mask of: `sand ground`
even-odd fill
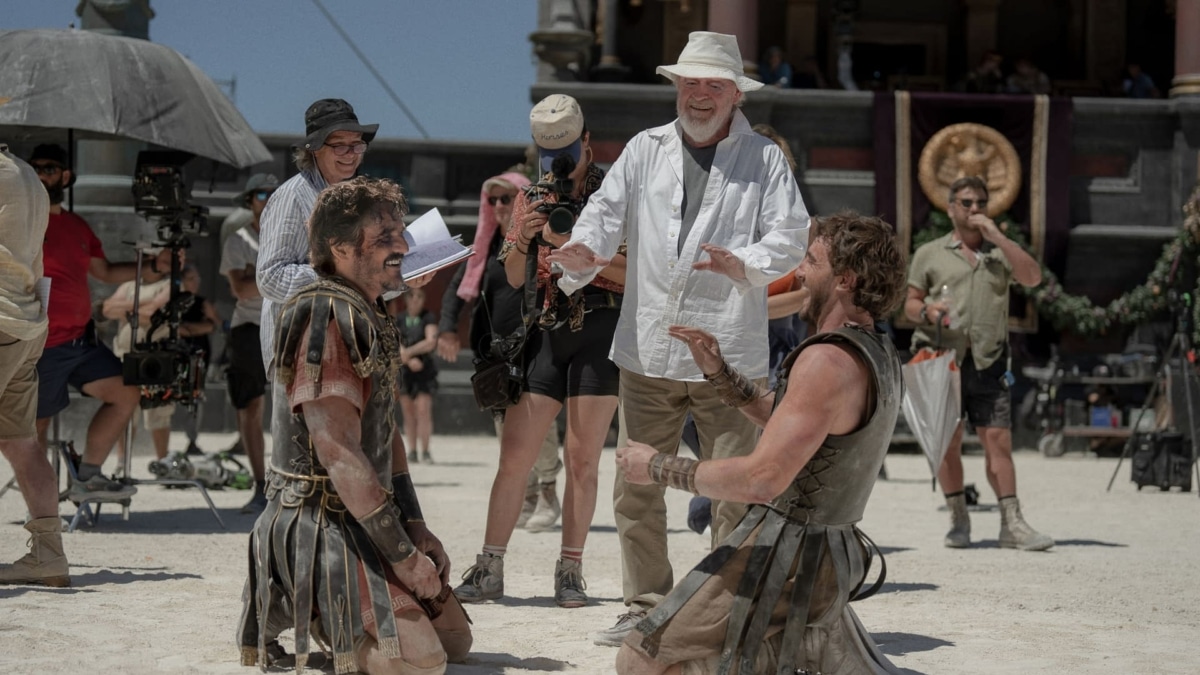
[[[981,506],[973,513],[974,547],[952,551],[941,546],[947,520],[921,455],[892,455],[886,461],[891,480],[878,481],[862,527],[887,554],[888,577],[882,593],[855,606],[881,648],[897,665],[913,673],[1195,673],[1200,671],[1200,504],[1196,493],[1135,491],[1125,464],[1111,493],[1104,490],[1117,461],[1074,454],[1054,460],[1023,451],[1017,457],[1021,498],[1030,523],[1057,538],[1057,547],[1044,554],[998,549],[999,514],[984,479],[982,456],[966,457],[967,476],[982,488]],[[0,673],[251,673],[238,665],[234,634],[246,570],[245,546],[253,518],[237,514],[249,493],[229,490],[211,493],[229,529],[220,529],[197,491],[147,486],[134,499],[128,521],[109,506],[97,525],[64,536],[73,576],[72,588],[0,587]],[[558,531],[514,534],[506,561],[506,599],[470,608],[476,642],[467,664],[449,667],[452,674],[546,672],[611,673],[615,649],[593,646],[590,633],[609,626],[622,610],[619,555],[609,494],[615,471],[611,448],[600,463],[601,499],[586,551],[585,572],[592,605],[567,611],[552,604],[552,574],[559,543]],[[445,543],[459,573],[469,565],[481,544],[486,503],[498,451],[495,438],[439,436],[434,439],[435,464],[415,466],[414,475],[429,524]],[[686,493],[669,493],[671,558],[678,575],[702,556],[710,542],[686,528]],[[0,498],[0,557],[10,561],[25,551],[24,506],[18,493]],[[202,446],[212,451],[232,445],[232,435],[202,435]],[[145,458],[137,458],[133,475],[148,477]],[[0,461],[0,485],[12,477],[8,465]]]

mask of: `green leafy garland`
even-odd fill
[[[1057,329],[1068,329],[1076,335],[1085,336],[1105,335],[1116,325],[1140,324],[1169,308],[1168,283],[1172,267],[1177,259],[1196,261],[1200,266],[1200,186],[1184,206],[1185,222],[1174,240],[1164,246],[1163,251],[1145,282],[1102,307],[1094,304],[1088,297],[1065,293],[1057,277],[1041,263],[1042,283],[1032,289],[1017,285],[1017,289],[1031,299],[1040,315],[1046,318]],[[952,224],[946,212],[934,209],[931,213],[928,225],[914,236],[913,249],[951,232]],[[997,226],[1012,240],[1028,250],[1028,245],[1019,228],[1011,225],[1015,222],[1007,212],[996,218]],[[1200,344],[1200,287],[1199,279],[1190,294],[1193,317],[1193,344]]]

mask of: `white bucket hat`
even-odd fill
[[[736,36],[705,31],[698,31],[690,33],[688,42],[680,54],[677,64],[659,66],[655,72],[675,82],[679,77],[704,79],[709,78],[727,79],[735,82],[740,91],[746,92],[760,89],[763,84],[744,75],[743,61],[738,46]]]

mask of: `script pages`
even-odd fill
[[[460,236],[451,237],[448,229],[438,210],[434,208],[421,216],[409,225],[404,234],[409,246],[409,251],[404,256],[402,264],[402,277],[406,281],[426,273],[432,272],[465,260],[472,254],[472,247],[462,245]]]

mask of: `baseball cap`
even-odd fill
[[[62,147],[56,144],[40,144],[34,148],[27,162],[31,164],[38,161],[50,161],[57,164],[63,169],[70,169],[69,157],[67,151]],[[70,171],[70,180],[66,187],[71,187],[74,183],[76,178],[75,171]]]
[[[243,206],[247,204],[251,194],[260,190],[276,190],[279,186],[279,180],[272,174],[257,173],[251,176],[247,181],[243,190],[231,200],[236,205]]]
[[[554,159],[564,153],[572,157],[577,164],[580,160],[582,152],[581,138],[584,127],[584,118],[578,102],[571,96],[560,94],[554,94],[545,98],[534,106],[530,114],[531,130],[534,142],[538,149],[540,169],[544,172],[550,171]]]

